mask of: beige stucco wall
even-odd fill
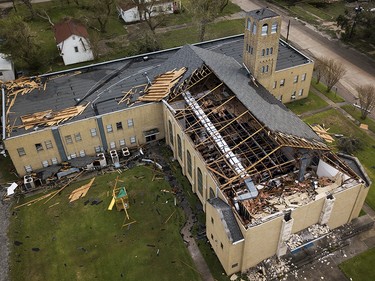
[[[303,206],[301,206],[293,210],[291,215],[294,220],[293,226],[292,229],[292,233],[295,233],[300,231],[310,226],[319,222],[320,215],[323,208],[326,196],[318,200],[314,201],[311,202]]]
[[[336,198],[333,208],[331,216],[328,222],[328,226],[332,229],[341,226],[341,225],[349,222],[353,217],[354,211],[358,210],[358,204],[361,208],[364,202],[357,199],[358,195],[360,194],[363,188],[363,184],[359,184],[354,187],[337,192],[332,195]]]

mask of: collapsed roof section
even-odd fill
[[[174,111],[175,117],[184,131],[188,135],[205,162],[208,170],[212,172],[220,189],[226,196],[229,202],[236,210],[245,226],[251,225],[268,216],[288,208],[300,206],[318,198],[340,186],[344,180],[352,180],[358,183],[358,176],[347,166],[336,157],[311,129],[260,86],[250,86],[246,74],[234,60],[219,54],[189,46],[178,51],[175,56],[193,57],[193,61],[197,62],[197,57],[201,59],[201,65],[194,69],[187,67],[190,77],[179,83],[167,101]],[[316,167],[326,164],[337,172],[329,177],[318,172]],[[173,69],[179,66],[173,64]],[[295,198],[296,194],[303,196]]]

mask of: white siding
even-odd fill
[[[93,60],[94,58],[88,40],[82,37],[76,35],[72,35],[64,41],[57,45],[60,50],[60,53],[63,58],[64,64],[67,65]]]

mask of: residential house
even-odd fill
[[[93,60],[94,58],[91,46],[90,47],[89,35],[86,28],[83,24],[78,21],[73,19],[69,19],[54,25],[54,32],[58,50],[63,59],[65,65],[69,65],[87,61]]]
[[[1,53],[0,56],[0,81],[4,82],[15,79],[15,72],[13,63],[9,60],[3,57]]]
[[[122,1],[117,5],[117,9],[120,17],[127,23],[131,23],[141,21],[147,18],[161,14],[171,14],[179,10],[180,5],[180,1],[160,0],[129,0],[127,1]]]

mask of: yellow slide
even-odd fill
[[[108,208],[108,210],[112,210],[113,207],[115,203],[115,198],[113,197],[111,202]]]

